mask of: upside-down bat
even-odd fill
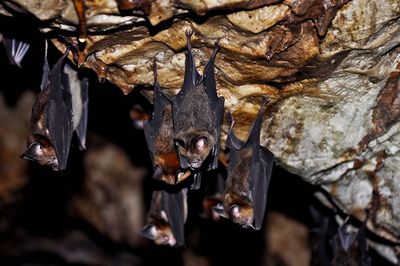
[[[79,79],[76,72],[71,68],[67,66],[65,68],[69,73],[69,75],[63,72],[64,61],[69,51],[69,50],[59,59],[50,71],[47,59],[47,42],[46,45],[46,52],[41,86],[41,90],[32,108],[31,125],[31,134],[28,139],[27,150],[21,157],[25,159],[37,161],[39,164],[51,166],[54,171],[63,170],[66,168],[69,151],[73,132],[75,131],[79,140],[81,149],[85,148],[88,102],[88,82],[86,78]]]
[[[7,55],[9,59],[9,62],[13,65],[15,65],[21,68],[21,63],[27,52],[30,46],[30,44],[23,41],[19,41],[15,39],[11,39],[5,38],[3,37],[2,41]]]
[[[369,256],[367,250],[367,241],[365,232],[366,230],[366,221],[361,225],[357,232],[348,230],[349,226],[349,216],[338,229],[334,237],[330,241],[332,248],[333,256],[332,265],[349,265],[351,264],[364,266],[368,266],[371,264]]]
[[[311,231],[314,244],[312,248],[315,253],[313,257],[314,262],[312,264],[325,266],[338,265],[355,265],[370,266],[370,259],[367,250],[367,245],[365,232],[366,220],[364,222],[358,229],[350,229],[350,217],[347,217],[339,227],[335,218],[338,214],[337,206],[333,204],[334,211],[326,214],[320,212],[312,206],[310,209],[311,215],[316,225]]]
[[[185,240],[184,233],[184,226],[187,216],[187,188],[183,188],[177,192],[171,192],[160,190],[153,191],[151,206],[146,218],[146,224],[141,231],[141,235],[151,240],[155,241],[156,244],[161,245],[180,246],[184,245]]]
[[[213,208],[223,216],[245,227],[250,227],[256,230],[261,228],[265,212],[268,190],[273,164],[274,156],[270,151],[260,145],[260,134],[262,119],[266,109],[266,100],[265,100],[250,131],[247,141],[243,142],[236,137],[231,129],[228,135],[227,142],[229,149],[229,161],[226,185],[224,193],[223,204]]]
[[[187,51],[185,63],[185,70],[183,86],[179,93],[173,99],[173,105],[174,139],[178,152],[180,165],[181,169],[189,169],[196,170],[194,188],[198,187],[200,183],[200,168],[208,170],[218,168],[219,140],[224,109],[224,98],[217,95],[214,73],[214,61],[219,47],[217,44],[204,70],[203,77],[199,74],[196,68],[190,41],[192,32],[187,31]],[[208,157],[210,162],[204,163]]]
[[[170,99],[162,92],[157,80],[157,68],[155,60],[153,65],[154,77],[154,110],[152,120],[144,122],[144,131],[147,143],[152,159],[154,170],[153,178],[157,180],[161,180],[169,184],[175,184],[187,178],[191,174],[189,170],[184,171],[180,171],[179,158],[173,140],[174,130],[173,126],[172,103]]]

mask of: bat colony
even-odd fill
[[[154,108],[151,120],[142,123],[154,170],[153,178],[166,183],[165,189],[153,191],[151,205],[141,234],[160,245],[181,246],[185,244],[184,228],[188,210],[187,195],[189,189],[198,189],[202,183],[202,172],[218,169],[220,135],[224,114],[224,98],[217,95],[214,73],[214,62],[219,48],[217,44],[201,76],[196,68],[191,46],[191,33],[187,32],[187,50],[185,64],[184,82],[179,93],[174,96],[165,95],[157,82],[157,64],[153,62],[154,82]],[[71,141],[74,131],[78,139],[80,149],[85,149],[88,102],[88,79],[79,77],[76,71],[65,62],[69,49],[50,69],[47,59],[47,42],[46,44],[41,89],[32,109],[31,124],[31,134],[28,139],[27,149],[21,157],[25,159],[36,161],[40,164],[49,166],[56,171],[61,171],[66,169]],[[260,145],[260,133],[267,102],[265,98],[245,142],[238,139],[233,131],[234,122],[232,115],[228,114],[232,122],[227,139],[229,161],[225,178],[220,172],[215,174],[213,191],[205,197],[203,203],[205,215],[218,219],[222,217],[229,219],[243,227],[258,230],[262,227],[274,157],[272,153]],[[365,246],[365,236],[363,227],[358,235],[346,233],[344,224],[334,235],[335,251],[341,246],[346,252],[356,239],[361,239],[359,246]],[[12,64],[19,66],[30,44],[4,38],[3,43]],[[140,114],[140,110],[136,110],[135,115]]]

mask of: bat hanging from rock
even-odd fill
[[[63,170],[66,168],[71,141],[74,130],[79,140],[81,149],[85,149],[88,103],[88,80],[85,78],[80,79],[75,71],[64,62],[69,50],[58,60],[50,71],[47,59],[47,43],[46,41],[45,55],[41,87],[41,91],[37,97],[32,109],[31,122],[31,134],[28,138],[27,149],[21,157],[25,159],[37,161],[40,165],[47,165],[52,167],[54,171]],[[67,75],[63,69],[69,73]]]
[[[194,184],[193,188],[198,188],[200,184],[201,169],[209,170],[218,168],[219,140],[224,109],[224,98],[217,95],[214,73],[214,62],[219,46],[217,45],[204,69],[203,77],[199,74],[196,68],[191,46],[191,38],[192,32],[186,31],[188,52],[186,55],[184,80],[182,88],[176,96],[172,98],[173,106],[174,139],[178,154],[181,169],[191,169],[196,171],[194,179]]]
[[[153,100],[154,110],[152,120],[144,122],[144,131],[148,147],[151,155],[154,171],[153,177],[154,179],[163,181],[169,184],[176,184],[186,179],[191,174],[189,170],[180,170],[179,158],[173,140],[174,132],[172,110],[172,101],[162,92],[157,80],[157,66],[155,60],[153,64],[154,78],[154,96]]]
[[[270,151],[260,145],[260,134],[262,119],[266,109],[266,101],[265,99],[250,132],[247,141],[243,142],[235,136],[232,129],[233,123],[227,138],[227,144],[229,148],[229,161],[226,185],[222,204],[217,205],[214,209],[224,217],[229,218],[234,222],[246,227],[250,227],[258,230],[261,228],[265,212],[268,190],[273,164],[274,156]]]
[[[159,245],[181,246],[185,244],[184,229],[184,225],[187,215],[187,188],[183,188],[178,191],[171,192],[160,190],[153,191],[152,199],[150,209],[147,215],[146,224],[141,231],[141,235],[153,241]]]

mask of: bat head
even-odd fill
[[[253,223],[254,214],[253,207],[249,206],[245,206],[232,205],[229,209],[229,216],[231,220],[235,223],[239,224],[246,228],[250,228],[248,227],[254,228]]]
[[[207,158],[213,148],[215,144],[215,137],[208,132],[199,132],[195,130],[191,130],[190,132],[181,132],[177,134],[174,140],[180,159],[181,167],[184,168],[199,169]]]
[[[176,240],[169,225],[167,224],[157,223],[153,223],[155,224],[149,224],[143,227],[143,228],[140,233],[143,237],[147,238],[154,241],[157,245],[166,245],[175,246],[176,242]]]
[[[33,161],[37,161],[40,165],[44,165],[51,166],[54,171],[58,171],[59,170],[59,166],[54,147],[50,145],[43,141],[33,141],[28,144],[28,148],[27,149],[21,156],[22,159],[25,159]]]

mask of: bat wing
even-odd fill
[[[45,90],[44,89],[47,85],[49,83],[49,79],[50,69],[47,57],[48,49],[48,44],[46,39],[45,41],[45,53],[43,67],[42,77],[41,86],[41,90]]]
[[[85,77],[80,80],[80,91],[82,102],[82,113],[79,122],[75,131],[80,143],[80,148],[83,150],[87,149],[86,148],[86,135],[87,131],[88,109],[89,100],[88,89],[88,79]]]
[[[250,132],[247,142],[244,148],[250,148],[253,150],[252,154],[253,154],[250,166],[250,184],[254,205],[254,227],[257,231],[262,227],[265,211],[268,191],[273,165],[274,156],[270,151],[260,146],[260,136],[262,119],[266,110],[266,101],[265,99]]]
[[[186,31],[187,43],[187,50],[185,62],[185,66],[184,81],[181,89],[177,95],[173,98],[174,105],[174,109],[173,113],[174,119],[178,116],[179,111],[181,108],[182,102],[185,98],[187,94],[195,85],[201,78],[201,77],[196,68],[194,58],[192,51],[191,42],[191,37],[194,32]]]
[[[251,176],[252,188],[254,204],[254,227],[257,231],[262,227],[266,206],[267,201],[267,197],[272,170],[273,166],[274,156],[269,150],[265,149],[260,146],[259,149],[259,156],[255,156],[257,159],[257,163],[256,161],[253,169],[253,162],[250,167],[252,169]]]
[[[21,68],[21,63],[25,56],[30,46],[30,44],[23,41],[20,41],[15,39],[11,39],[3,38],[3,44],[7,55],[11,64],[15,65]]]
[[[216,139],[219,140],[220,136],[223,119],[224,111],[224,97],[218,97],[216,88],[215,75],[215,64],[214,64],[217,53],[220,48],[218,44],[216,44],[212,54],[206,66],[205,66],[203,79],[204,81],[204,87],[209,100],[209,104],[211,109],[214,113],[216,133]],[[219,142],[217,141],[211,152],[211,162],[210,169],[218,169]]]
[[[221,97],[217,99],[216,112],[216,139],[218,140],[220,139],[221,129],[223,121],[224,109],[224,99],[225,98]],[[218,167],[219,152],[220,148],[219,141],[217,141],[211,152],[211,162],[210,169],[217,169]]]
[[[62,71],[63,62],[68,52],[68,50],[57,62],[49,74],[49,84],[50,88],[48,113],[47,117],[50,136],[55,149],[58,162],[58,166],[59,170],[64,170],[66,167],[73,130],[72,119],[72,104],[71,95],[69,89],[68,79]]]
[[[363,266],[370,266],[371,264],[371,259],[367,251],[367,246],[366,227],[366,220],[361,227],[360,227],[357,238],[358,238],[358,247],[360,255],[360,265]]]
[[[338,227],[337,236],[338,240],[341,247],[344,251],[348,252],[351,246],[354,242],[357,237],[357,233],[353,232],[348,232],[347,230],[349,218],[349,216],[339,228]]]
[[[166,212],[171,230],[176,240],[176,246],[180,246],[184,245],[185,239],[184,233],[185,213],[185,203],[186,199],[185,194],[185,190],[180,190],[182,191],[169,193],[170,192],[164,191],[162,193],[162,202],[163,208]]]
[[[153,105],[154,107],[152,119],[149,121],[145,121],[143,127],[146,139],[147,144],[149,149],[152,154],[154,153],[156,148],[155,145],[155,137],[163,123],[164,113],[167,105],[171,105],[172,103],[171,99],[161,91],[161,89],[157,81],[157,68],[155,60],[153,67],[154,75],[154,88]]]

